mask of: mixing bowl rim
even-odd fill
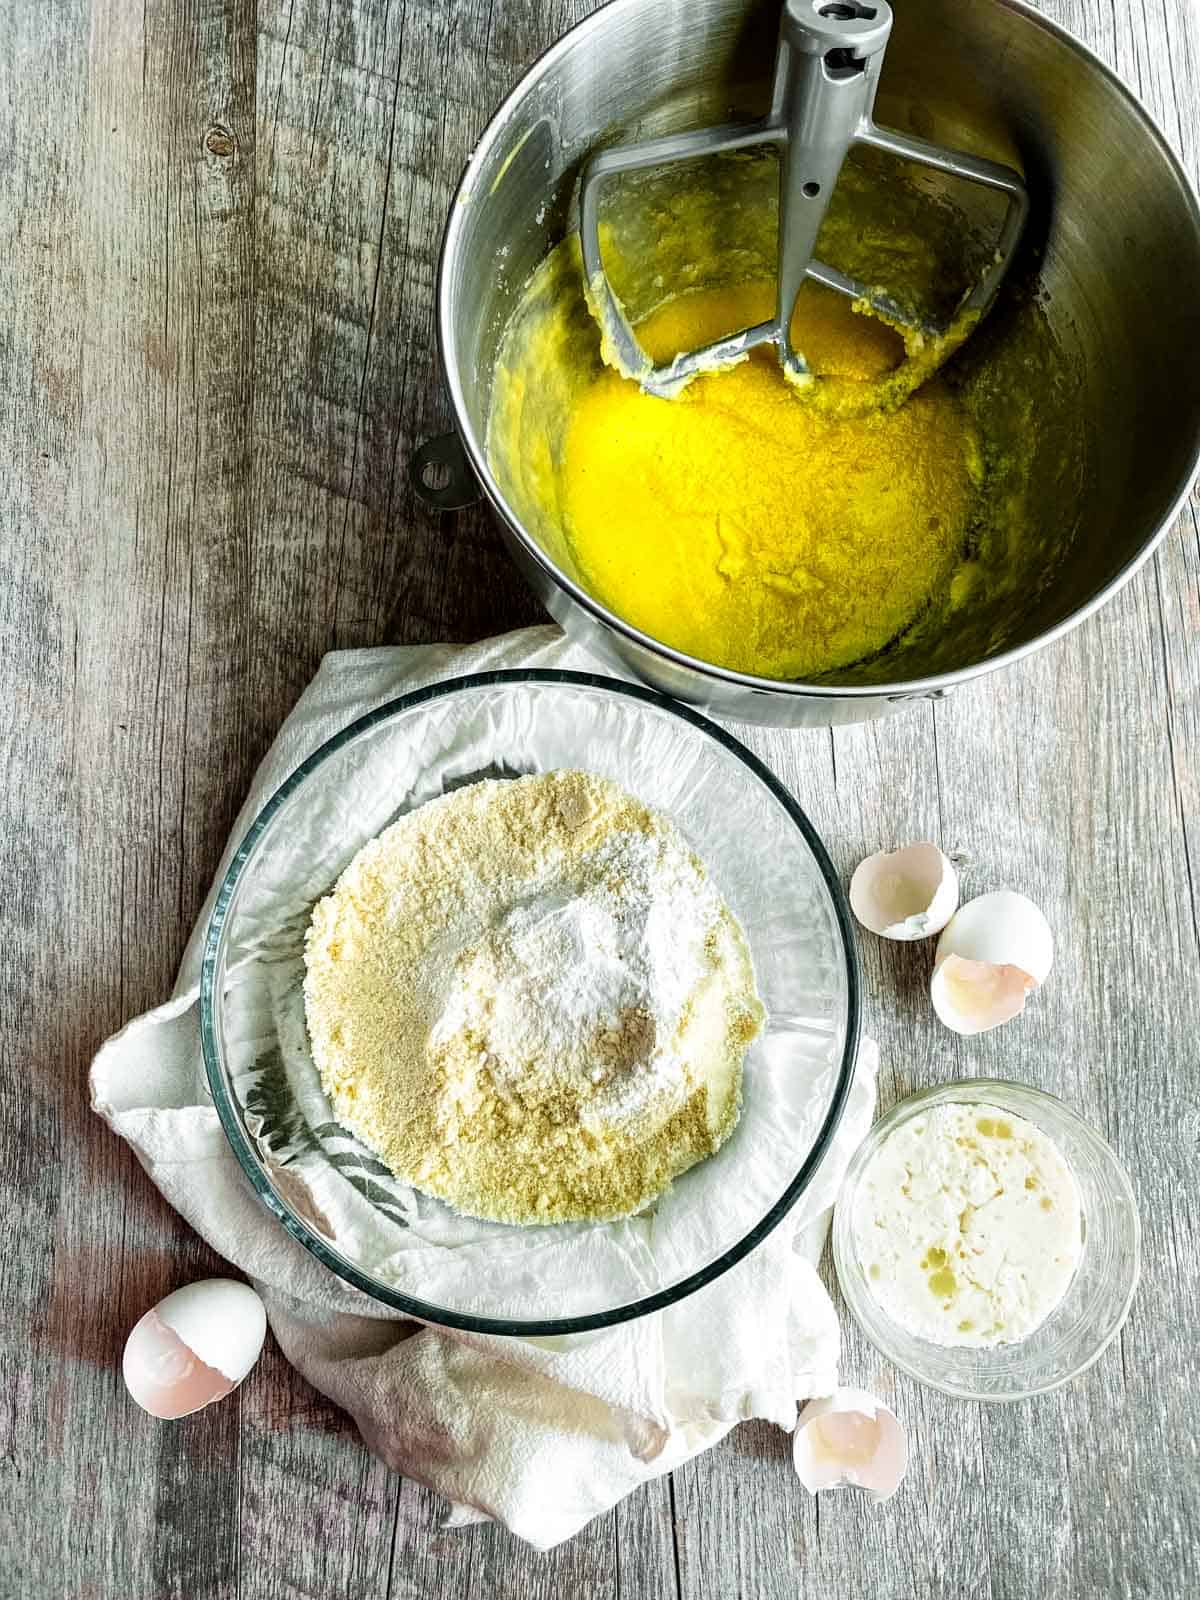
[[[1095,613],[1136,575],[1177,520],[1200,473],[1200,426],[1196,430],[1190,453],[1157,526],[1101,589],[1038,636],[970,665],[920,677],[869,684],[838,684],[768,678],[736,671],[681,652],[626,622],[570,578],[529,534],[493,476],[484,446],[465,423],[468,416],[459,364],[451,358],[453,339],[449,260],[463,226],[480,169],[522,102],[556,62],[614,11],[639,9],[647,0],[608,0],[541,51],[500,103],[480,134],[454,193],[441,241],[437,278],[437,338],[440,362],[450,395],[456,430],[475,479],[493,510],[541,572],[595,622],[661,660],[720,686],[791,701],[884,699],[896,704],[923,697],[940,698],[957,686],[1018,662],[1061,638]],[[1075,52],[1101,75],[1144,125],[1180,189],[1200,252],[1200,197],[1154,116],[1117,73],[1075,34],[1022,0],[993,0],[999,7],[1024,19]]]
[[[498,670],[450,678],[403,694],[360,716],[323,742],[277,787],[258,812],[234,852],[218,887],[204,938],[200,980],[200,1031],[206,1078],[227,1141],[260,1200],[293,1238],[340,1278],[373,1299],[422,1321],[482,1333],[523,1336],[550,1336],[608,1328],[677,1303],[714,1280],[746,1256],[781,1222],[803,1193],[827,1153],[843,1114],[853,1079],[861,1031],[861,978],[848,901],[825,846],[802,808],[768,767],[734,736],[697,711],[647,687],[605,675],[543,668]],[[644,703],[686,723],[739,760],[773,797],[804,840],[829,895],[846,975],[846,1030],[835,1090],[810,1152],[781,1196],[742,1238],[707,1265],[668,1288],[603,1312],[557,1318],[523,1319],[469,1315],[433,1305],[379,1283],[353,1264],[311,1229],[271,1183],[226,1089],[216,1027],[218,997],[215,979],[226,936],[228,912],[236,889],[278,811],[324,762],[369,730],[413,708],[466,691],[494,686],[531,684],[592,689]]]
[[[1045,1089],[1015,1080],[987,1076],[938,1083],[908,1093],[874,1123],[852,1155],[835,1204],[831,1238],[835,1272],[844,1299],[860,1330],[882,1356],[919,1383],[954,1398],[993,1404],[1010,1404],[1049,1393],[1077,1379],[1093,1367],[1125,1328],[1142,1274],[1142,1223],[1130,1172],[1109,1141],[1067,1101]],[[852,1206],[857,1185],[868,1163],[892,1132],[918,1114],[923,1106],[957,1103],[964,1099],[982,1102],[992,1101],[1012,1114],[1037,1122],[1037,1115],[1024,1102],[1048,1105],[1054,1115],[1075,1128],[1107,1161],[1114,1191],[1124,1204],[1132,1223],[1131,1240],[1132,1267],[1117,1315],[1085,1358],[1052,1379],[1007,1393],[991,1393],[930,1375],[919,1363],[897,1353],[879,1330],[878,1323],[892,1324],[892,1319],[876,1304],[877,1322],[872,1322],[860,1308],[870,1295],[857,1260],[853,1236]]]

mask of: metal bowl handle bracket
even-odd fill
[[[428,508],[442,511],[462,509],[479,501],[482,495],[458,433],[451,431],[426,440],[416,448],[409,462],[409,477],[414,493]]]

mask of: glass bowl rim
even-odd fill
[[[1142,1228],[1136,1194],[1127,1168],[1105,1136],[1063,1099],[1047,1090],[1012,1079],[980,1077],[945,1082],[918,1089],[901,1099],[873,1124],[851,1158],[836,1202],[831,1237],[835,1271],[844,1300],[862,1334],[886,1360],[920,1384],[954,1398],[992,1404],[1011,1404],[1053,1392],[1088,1372],[1119,1335],[1127,1322],[1140,1279]],[[1113,1323],[1086,1358],[1060,1376],[1006,1394],[986,1393],[965,1384],[935,1378],[888,1346],[859,1311],[867,1291],[845,1264],[854,1256],[849,1210],[853,1191],[868,1161],[893,1130],[930,1103],[952,1103],[966,1093],[980,1099],[993,1098],[1000,1104],[1015,1092],[1015,1098],[1043,1104],[1084,1133],[1108,1161],[1115,1187],[1132,1220],[1132,1268],[1130,1280]],[[880,1320],[891,1324],[893,1320],[879,1307]],[[1007,1107],[1014,1116],[1026,1115],[1019,1107]]]
[[[673,1305],[719,1277],[757,1246],[795,1205],[827,1153],[846,1106],[853,1077],[861,1030],[861,977],[846,894],[821,839],[801,807],[765,763],[730,733],[692,708],[648,687],[605,675],[545,668],[500,670],[450,677],[397,696],[361,715],[321,743],[289,775],[263,804],[231,857],[216,894],[204,938],[200,979],[200,1032],[206,1079],[226,1138],[257,1195],[286,1231],[326,1268],[371,1299],[423,1322],[480,1333],[530,1337],[555,1336],[607,1328]],[[779,1198],[742,1238],[712,1261],[668,1288],[604,1311],[557,1318],[519,1319],[466,1314],[443,1308],[379,1284],[312,1230],[272,1185],[245,1134],[224,1084],[215,1024],[215,976],[233,893],[275,815],[308,778],[339,750],[373,728],[419,706],[469,690],[496,686],[532,684],[594,689],[647,704],[686,723],[733,755],[764,785],[802,836],[829,894],[846,973],[846,1032],[833,1097],[806,1159]]]

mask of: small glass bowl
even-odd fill
[[[900,1102],[874,1126],[852,1159],[834,1212],[833,1246],[836,1271],[845,1300],[868,1338],[885,1357],[918,1381],[953,1396],[983,1401],[1015,1401],[1048,1392],[1076,1378],[1096,1362],[1126,1322],[1140,1273],[1140,1223],[1130,1178],[1110,1146],[1070,1108],[1055,1096],[1011,1081],[976,1078],[919,1091]],[[1057,1145],[1073,1171],[1080,1194],[1083,1218],[1083,1246],[1080,1261],[1064,1298],[1043,1324],[1024,1340],[987,1348],[945,1347],[916,1336],[895,1322],[875,1298],[855,1251],[852,1222],[857,1187],[869,1162],[887,1138],[912,1118],[942,1104],[982,1104],[994,1105],[1037,1126]]]

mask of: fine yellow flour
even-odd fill
[[[727,1138],[738,1118],[743,1058],[763,1019],[744,933],[673,823],[606,780],[578,771],[561,771],[509,781],[486,781],[455,791],[405,816],[361,850],[314,912],[306,943],[306,1014],[315,1060],[338,1119],[381,1157],[397,1176],[468,1215],[515,1223],[611,1218],[633,1214]]]

